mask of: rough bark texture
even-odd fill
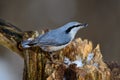
[[[20,45],[21,41],[32,37],[33,38],[34,38],[40,34],[38,32],[32,31],[24,32],[14,26],[9,23],[5,22],[4,20],[0,20],[0,44],[4,46],[23,57],[24,61],[24,67],[23,80],[111,80],[109,79],[116,80],[120,80],[120,67],[119,65],[115,66],[116,64],[111,63],[109,64],[104,63],[103,58],[102,60],[102,55],[98,44],[96,48],[93,48],[93,45],[91,41],[85,40],[81,40],[80,38],[76,39],[70,43],[70,45],[59,51],[55,52],[52,53],[52,58],[49,53],[43,51],[38,47],[32,47],[28,49],[23,49]]]

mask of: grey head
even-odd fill
[[[63,26],[57,29],[62,29],[60,30],[66,31],[64,32],[72,37],[70,38],[74,38],[74,37],[78,31],[79,30],[83,28],[88,26],[88,24],[86,23],[72,22],[70,22],[68,23]]]

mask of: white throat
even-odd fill
[[[69,35],[70,35],[73,40],[76,34],[80,28],[81,27],[76,27],[72,29],[69,33]]]

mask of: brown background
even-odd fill
[[[61,26],[70,21],[74,21],[85,22],[89,24],[89,25],[90,26],[85,29],[80,30],[77,35],[77,37],[81,37],[83,39],[87,38],[89,40],[93,41],[94,45],[94,47],[99,43],[101,47],[101,49],[103,56],[104,60],[108,61],[117,60],[119,63],[120,61],[120,0],[0,0],[0,18],[2,18],[17,26],[21,29],[25,31],[30,30],[39,30],[49,28],[49,29],[53,29],[57,27]],[[2,59],[6,64],[8,63],[10,67],[11,71],[10,73],[14,76],[11,80],[21,80],[22,71],[23,65],[23,61],[18,55],[10,54],[11,52],[7,49],[1,46],[0,47],[0,59]]]

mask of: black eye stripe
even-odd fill
[[[78,27],[81,25],[79,24],[80,25],[75,25],[71,27],[70,27],[64,32],[68,33],[73,29],[71,28]]]
[[[76,27],[82,26],[80,25],[81,24],[72,26],[73,28]]]

